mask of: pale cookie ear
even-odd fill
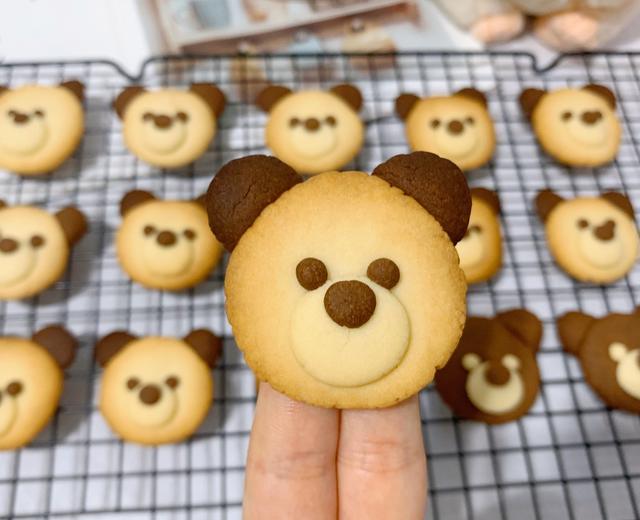
[[[627,353],[627,347],[623,343],[619,342],[615,342],[610,344],[608,349],[608,353],[611,360],[617,363],[621,362],[624,358]]]
[[[32,336],[32,340],[50,353],[62,370],[71,365],[75,357],[77,346],[77,341],[67,330],[60,326],[49,326],[37,332]]]
[[[409,93],[402,93],[396,98],[395,103],[395,109],[396,113],[402,120],[406,120],[410,113],[413,109],[416,104],[420,101],[419,97],[413,94]]]
[[[139,95],[145,93],[146,89],[142,86],[134,85],[135,86],[126,87],[116,98],[113,103],[113,107],[120,119],[123,119],[125,114],[126,108],[133,99]]]
[[[499,215],[501,211],[501,206],[499,198],[496,192],[486,188],[479,187],[470,189],[472,198],[477,198],[481,200],[487,204],[493,211],[497,215]]]
[[[606,200],[620,209],[625,213],[633,220],[635,220],[635,212],[630,199],[625,195],[621,193],[617,192],[604,192],[600,197]]]
[[[191,346],[201,359],[211,368],[214,366],[222,351],[222,342],[220,338],[208,330],[204,329],[199,329],[193,331],[186,336],[184,340],[187,344]]]
[[[103,367],[105,367],[111,359],[127,345],[138,338],[124,331],[116,331],[102,338],[95,346],[94,357],[97,362]]]
[[[536,197],[535,204],[537,213],[542,222],[546,222],[551,212],[559,204],[566,200],[549,189],[545,189],[540,191]]]
[[[612,109],[616,109],[616,97],[612,90],[605,86],[597,84],[588,84],[583,87],[583,90],[587,90],[603,98]]]
[[[461,96],[476,101],[482,105],[486,108],[488,105],[486,95],[482,92],[474,88],[464,88],[454,93],[454,96]]]
[[[462,357],[461,362],[462,366],[468,371],[472,371],[476,367],[481,364],[481,360],[479,356],[475,353],[467,353]]]
[[[356,87],[352,85],[348,84],[341,84],[335,86],[330,89],[330,92],[338,96],[346,102],[354,111],[358,112],[361,108],[363,99],[360,90]]]
[[[218,119],[224,110],[226,103],[226,99],[224,94],[216,85],[208,83],[195,83],[190,86],[190,91],[199,96],[211,109]]]
[[[67,81],[62,83],[61,82],[59,86],[67,89],[71,92],[77,97],[80,102],[84,102],[84,91],[85,89],[84,84],[76,80],[71,81]]]
[[[574,355],[578,355],[580,348],[584,341],[591,327],[597,321],[592,316],[579,312],[570,312],[558,318],[557,323],[558,334],[560,341],[565,351]]]
[[[66,207],[55,214],[55,216],[61,226],[70,246],[72,246],[80,240],[86,233],[88,229],[88,224],[85,215],[75,207]]]
[[[542,337],[543,329],[541,321],[532,313],[524,309],[513,309],[498,314],[495,319],[505,328],[529,348],[534,353],[538,351]]]
[[[538,104],[544,95],[546,95],[546,91],[541,89],[533,88],[527,88],[520,94],[519,98],[519,102],[522,110],[526,117],[530,119],[532,115],[535,108]]]
[[[264,209],[275,201],[284,193],[303,180],[291,167],[273,156],[255,155],[231,161],[221,168],[210,184],[206,198],[206,203],[210,228],[216,237],[228,251],[232,251],[245,232],[254,222]]]
[[[471,197],[465,176],[462,172],[454,163],[435,154],[427,152],[414,152],[406,155],[398,155],[377,166],[372,174],[383,179],[390,184],[400,189],[407,195],[412,197],[438,221],[451,240],[455,244],[463,238],[467,231],[471,208]]]
[[[150,201],[157,200],[155,196],[151,193],[147,191],[143,190],[134,190],[125,194],[120,203],[120,212],[121,216],[125,216],[128,211],[141,204]]]
[[[292,91],[287,87],[275,85],[269,85],[262,90],[258,95],[256,99],[256,105],[265,112],[270,112],[272,108],[278,101],[292,93]]]

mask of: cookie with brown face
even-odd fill
[[[613,282],[625,276],[634,266],[638,255],[638,232],[635,222],[635,214],[629,198],[618,192],[607,192],[597,197],[578,197],[574,199],[566,200],[550,190],[542,190],[536,198],[536,208],[539,216],[544,223],[549,248],[558,265],[570,275],[580,281],[604,284]]]
[[[310,90],[294,92],[285,87],[270,85],[257,96],[256,104],[269,115],[265,130],[265,138],[266,144],[278,158],[287,163],[299,173],[312,175],[341,168],[353,159],[361,149],[364,138],[364,126],[358,114],[362,104],[362,97],[360,91],[352,85],[336,85],[328,91]]]
[[[68,81],[56,86],[30,85],[12,89],[0,86],[0,168],[24,175],[44,174],[56,169],[74,152],[81,140],[84,129],[84,112],[82,104],[84,99],[84,87],[79,81]]]
[[[610,89],[601,85],[590,84],[580,88],[564,88],[548,92],[544,90],[532,88],[525,89],[520,96],[520,104],[525,115],[530,121],[539,143],[546,152],[563,164],[579,167],[595,167],[608,163],[616,157],[621,141],[621,126],[616,113],[616,96]]]
[[[580,312],[570,312],[559,318],[557,322],[559,337],[565,351],[577,357],[581,365],[586,381],[608,406],[636,414],[640,414],[640,308],[629,314],[621,314],[613,313],[598,319]]]
[[[454,162],[464,171],[470,170],[484,165],[491,159],[496,145],[495,132],[492,119],[489,113],[485,95],[473,88],[465,88],[449,96],[435,96],[420,98],[413,94],[402,94],[396,99],[395,106],[397,114],[404,120],[407,139],[412,150],[433,152]]]
[[[179,442],[191,436],[205,419],[213,401],[213,383],[211,371],[221,352],[222,345],[220,339],[207,330],[200,329],[192,332],[183,339],[153,336],[138,338],[124,332],[115,332],[104,337],[96,346],[95,355],[97,361],[104,368],[99,399],[99,408],[107,422],[118,435],[127,441],[150,445],[156,445]]]
[[[87,231],[87,221],[83,213],[73,207],[64,208],[53,215],[42,209],[32,206],[9,206],[0,200],[0,300],[11,300],[31,297],[43,291],[59,280],[63,275],[67,266],[71,249]]]
[[[190,90],[164,89],[149,91],[140,86],[131,86],[123,90],[114,101],[114,108],[122,121],[122,128],[125,144],[134,155],[148,163],[161,168],[177,168],[188,165],[204,154],[217,131],[217,122],[225,107],[225,96],[216,85],[205,83],[191,84]]]
[[[533,404],[539,392],[540,380],[536,357],[542,335],[542,324],[536,316],[523,309],[515,309],[498,314],[495,318],[469,317],[459,344],[446,365],[436,373],[435,380],[436,388],[443,400],[458,417],[493,424],[497,424],[515,420],[525,415]]]
[[[219,171],[211,184],[206,198],[211,228],[220,241],[232,252],[225,279],[226,310],[238,344],[257,377],[295,399],[319,406],[341,408],[372,408],[389,406],[411,396],[430,381],[436,368],[444,364],[457,343],[464,323],[466,285],[454,246],[467,230],[471,201],[464,174],[451,162],[429,153],[420,152],[395,157],[378,166],[370,176],[362,172],[326,172],[304,181],[292,168],[273,157],[252,156],[230,162]]]

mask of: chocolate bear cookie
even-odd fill
[[[421,98],[413,94],[402,94],[396,99],[395,106],[397,114],[404,120],[407,139],[412,150],[433,152],[454,162],[464,171],[470,170],[484,165],[491,159],[496,145],[495,131],[484,94],[472,88],[465,88],[450,96],[436,96]]]
[[[460,260],[460,265],[469,284],[479,283],[488,280],[498,272],[502,264],[502,248],[501,231],[499,219],[500,209],[500,202],[497,194],[493,191],[483,188],[475,188],[471,190],[472,206],[469,226],[464,237],[456,246]]]
[[[114,102],[114,108],[122,121],[122,128],[125,144],[134,155],[152,165],[163,168],[177,168],[190,164],[204,154],[217,131],[217,121],[225,108],[225,96],[216,85],[204,83],[191,84],[189,91],[173,89],[164,89],[149,91],[140,86],[129,86],[120,93]]]
[[[498,314],[495,318],[469,317],[459,344],[446,365],[436,373],[435,380],[436,388],[443,400],[459,418],[497,424],[515,420],[525,415],[533,404],[539,392],[540,380],[536,357],[542,335],[542,324],[536,316],[523,309],[515,309]]]
[[[378,166],[371,176],[361,172],[326,172],[304,181],[293,169],[274,157],[254,156],[232,161],[221,169],[211,183],[206,199],[211,228],[220,241],[232,252],[225,279],[226,310],[238,344],[257,377],[291,397],[317,406],[340,408],[370,408],[390,406],[414,394],[432,380],[435,369],[445,363],[457,343],[464,323],[466,285],[454,245],[465,235],[472,203],[464,175],[453,163],[427,152],[397,156]]]
[[[630,314],[610,314],[599,319],[579,312],[571,312],[559,318],[557,322],[559,337],[565,351],[577,357],[581,365],[586,381],[608,406],[636,414],[640,414],[640,307]]]
[[[123,220],[116,237],[116,245],[118,258],[123,269],[132,279],[149,288],[176,291],[192,287],[204,280],[218,263],[222,255],[222,247],[210,233],[203,197],[195,200],[180,201],[176,200],[160,200],[150,193],[139,189],[126,194],[122,199],[120,208]]]
[[[63,388],[63,370],[73,363],[77,346],[76,341],[67,331],[58,326],[49,326],[36,333],[29,339],[14,337],[0,337],[0,450],[8,450],[20,448],[33,440],[47,424],[57,409]]]
[[[596,167],[612,161],[617,154],[621,139],[621,126],[615,111],[616,107],[616,99],[614,93],[606,87],[601,85],[590,84],[580,88],[564,88],[549,92],[533,88],[525,89],[520,96],[520,104],[525,115],[530,121],[541,147],[550,155],[563,164],[579,167]]]
[[[74,152],[81,140],[84,130],[84,112],[82,104],[84,99],[84,87],[79,81],[68,81],[56,86],[31,85],[13,89],[0,86],[0,168],[24,175],[34,175],[48,173],[57,168]]]
[[[87,222],[83,213],[73,207],[64,208],[53,215],[42,209],[31,206],[9,206],[0,200],[0,300],[9,300],[27,298],[43,291],[59,280],[63,275],[67,266],[71,248],[87,231]]]
[[[286,87],[269,85],[258,96],[256,102],[259,107],[269,114],[265,130],[265,138],[266,144],[278,158],[287,163],[299,173],[312,175],[341,168],[353,159],[358,153],[362,146],[364,138],[364,126],[358,114],[362,104],[362,97],[360,91],[352,85],[336,85],[327,92],[312,90],[293,92]]]
[[[615,192],[607,192],[597,197],[579,197],[568,201],[550,190],[542,190],[536,198],[536,206],[538,214],[545,225],[547,239],[551,253],[560,267],[577,280],[601,284],[613,282],[623,277],[634,267],[638,254],[638,232],[634,218],[634,211],[630,201],[625,195]]]
[[[213,400],[213,384],[211,370],[220,354],[222,346],[220,339],[207,330],[200,329],[192,332],[183,339],[151,336],[139,339],[125,332],[114,332],[101,339],[96,347],[95,356],[99,364],[104,367],[99,400],[100,411],[113,430],[125,440],[142,444],[155,445],[179,442],[191,436],[206,418]]]

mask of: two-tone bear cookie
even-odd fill
[[[480,283],[493,277],[499,270],[502,264],[502,246],[501,231],[499,219],[500,209],[500,202],[497,194],[493,191],[483,188],[471,188],[472,206],[468,229],[464,237],[456,246],[457,251],[460,258],[460,265],[469,284]]]
[[[258,378],[291,397],[318,406],[340,408],[372,408],[389,406],[413,395],[432,380],[435,369],[445,363],[458,342],[464,324],[466,284],[454,246],[466,233],[472,200],[463,173],[451,162],[429,153],[419,152],[395,157],[378,166],[371,176],[361,172],[326,172],[304,181],[293,169],[274,157],[254,156],[232,161],[221,169],[211,183],[206,199],[212,231],[231,253],[225,281],[226,310],[239,347]]]
[[[484,165],[492,158],[496,144],[496,140],[493,122],[488,110],[487,101],[484,94],[473,88],[465,88],[449,96],[436,96],[421,98],[413,94],[402,94],[396,99],[395,106],[397,114],[405,121],[405,131],[411,150],[433,152],[454,162],[464,171],[470,170]]]
[[[116,248],[119,261],[123,269],[132,279],[149,288],[176,291],[192,287],[204,280],[218,263],[222,255],[222,247],[212,235],[209,229],[207,214],[204,204],[204,196],[194,200],[160,200],[147,191],[137,190],[125,194],[121,202],[120,209],[123,220],[116,237]]]
[[[95,355],[97,361],[104,369],[100,391],[99,404],[100,411],[113,430],[125,440],[142,444],[153,445],[180,442],[193,434],[205,419],[213,402],[214,390],[211,371],[221,352],[222,344],[219,338],[207,330],[200,329],[192,332],[183,339],[153,336],[137,338],[126,332],[115,332],[104,337],[96,346]]]
[[[57,168],[76,150],[84,131],[84,112],[82,103],[84,99],[84,87],[79,81],[68,81],[56,86],[31,85],[13,89],[0,86],[0,168],[24,175],[34,175],[48,173]]]
[[[257,96],[256,104],[269,115],[265,130],[265,143],[280,160],[284,161],[301,174],[315,174],[339,169],[351,161],[361,149],[364,139],[364,126],[358,114],[362,104],[362,97],[360,91],[352,85],[336,85],[328,91],[310,90],[294,92],[285,87],[270,85]]]
[[[468,318],[460,343],[446,365],[436,373],[435,380],[436,388],[443,400],[458,417],[493,424],[497,424],[515,420],[526,414],[534,402],[539,392],[540,378],[536,357],[542,335],[542,324],[536,316],[523,309],[515,309],[498,314],[495,318],[473,317]]]
[[[565,88],[548,92],[544,90],[532,88],[525,89],[520,96],[520,102],[523,112],[530,121],[539,143],[547,153],[563,164],[579,167],[594,167],[606,164],[616,157],[621,141],[621,126],[615,111],[616,107],[616,97],[610,89],[601,85],[590,84],[580,88]]]
[[[67,266],[71,249],[87,230],[87,222],[83,213],[73,207],[67,207],[54,214],[33,206],[9,206],[0,200],[0,300],[11,300],[31,297],[43,291],[59,280],[63,275]]]
[[[559,318],[557,322],[559,337],[565,351],[577,357],[581,365],[586,381],[608,406],[637,414],[640,414],[640,308],[629,314],[610,314],[599,319],[579,312],[571,312]]]
[[[48,423],[58,407],[63,387],[64,376],[63,372],[74,360],[77,345],[75,339],[65,330],[58,326],[49,326],[36,333],[29,339],[14,337],[0,337],[0,450],[17,449],[31,442]]]
[[[114,102],[114,108],[122,121],[122,130],[125,143],[131,152],[142,160],[152,165],[163,168],[177,168],[188,165],[204,154],[217,131],[217,121],[225,108],[225,96],[216,85],[205,83],[191,84],[190,90],[164,89],[149,91],[140,86],[127,87],[118,96]]]
[[[559,266],[570,275],[580,281],[604,284],[613,282],[623,277],[634,267],[638,254],[638,232],[635,222],[634,210],[628,197],[618,192],[607,192],[597,197],[578,197],[574,199],[566,200],[550,190],[543,190],[536,197],[536,208],[540,219],[544,222],[547,240],[550,251]]]

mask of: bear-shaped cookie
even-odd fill
[[[436,373],[435,380],[436,388],[443,400],[458,417],[493,424],[503,423],[515,420],[526,414],[535,401],[539,391],[540,379],[536,356],[542,336],[542,324],[535,315],[523,309],[513,309],[499,314],[493,318],[469,317],[459,344],[446,365]]]
[[[324,172],[304,181],[295,170],[274,157],[253,156],[231,161],[218,172],[208,189],[207,200],[211,229],[231,253],[225,281],[226,310],[238,344],[257,377],[293,398],[318,406],[340,408],[384,408],[409,397],[430,382],[436,368],[443,365],[458,342],[464,324],[466,284],[454,245],[467,230],[471,201],[464,174],[452,162],[426,152],[397,156],[378,166],[371,175],[361,172]]]
[[[488,110],[486,96],[481,92],[472,88],[464,88],[450,96],[434,96],[421,98],[413,94],[404,93],[397,98],[395,104],[396,112],[405,122],[405,131],[411,150],[433,152],[456,163],[464,172],[485,165],[492,157],[496,144],[494,125]]]
[[[309,90],[294,92],[283,86],[270,85],[260,92],[255,103],[269,115],[265,129],[265,142],[277,157],[302,174],[311,175],[339,169],[351,161],[361,149],[364,139],[364,126],[358,114],[362,104],[361,92],[353,85],[339,85],[332,87],[329,91]]]
[[[214,390],[211,371],[220,355],[222,347],[221,340],[210,331],[199,329],[193,331],[182,339],[154,336],[138,338],[126,332],[118,331],[105,336],[96,344],[95,359],[104,368],[99,399],[99,407],[103,416],[114,431],[125,440],[148,445],[156,445],[179,442],[191,436],[205,419],[213,402]]]
[[[56,86],[28,85],[13,89],[0,86],[0,168],[24,175],[35,175],[48,173],[57,168],[76,150],[84,131],[84,87],[79,81],[68,81]]]
[[[53,214],[34,206],[10,206],[0,200],[0,300],[11,300],[31,297],[43,291],[59,280],[63,275],[67,266],[71,249],[87,230],[87,223],[85,215],[74,207],[67,207]]]
[[[529,119],[541,147],[551,156],[560,162],[569,166],[582,167],[596,167],[610,162],[616,157],[621,139],[621,126],[615,111],[616,107],[616,96],[610,89],[602,85],[590,84],[580,88],[564,88],[548,92],[540,89],[528,88],[521,93],[519,100],[525,116]]]
[[[218,121],[225,107],[225,95],[215,84],[195,83],[190,86],[189,90],[181,90],[168,88],[150,91],[140,86],[130,86],[123,90],[114,101],[114,108],[122,121],[122,130],[125,143],[131,152],[142,160],[154,166],[170,169],[188,165],[204,154],[217,131]]]
[[[77,345],[75,339],[62,327],[54,325],[44,328],[28,339],[8,336],[0,338],[0,450],[17,449],[31,442],[48,423],[58,407],[63,387],[64,377],[63,370],[70,366],[74,359]]]
[[[559,337],[565,351],[577,357],[581,365],[586,381],[608,406],[640,415],[640,307],[632,313],[628,314],[613,313],[598,319],[580,312],[569,312],[558,319],[557,324]]]
[[[625,276],[633,267],[637,259],[639,243],[634,211],[629,198],[619,192],[606,192],[596,197],[579,197],[572,199],[565,199],[548,189],[538,193],[535,203],[538,215],[544,223],[548,245],[551,253],[560,267],[573,277],[580,281],[603,284],[613,282]]]

